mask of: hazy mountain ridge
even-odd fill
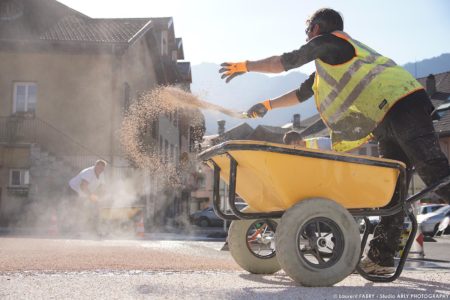
[[[450,71],[450,53],[446,53],[439,56],[427,59],[412,63],[408,63],[404,65],[405,69],[407,70],[417,78],[427,77],[430,74],[437,74]]]
[[[230,83],[226,84],[220,77],[218,71],[221,66],[211,63],[204,63],[192,66],[193,82],[191,86],[192,92],[204,100],[231,109],[239,111],[246,111],[254,104],[280,95],[297,88],[309,75],[299,72],[291,72],[277,76],[269,76],[259,73],[250,73],[234,78]],[[294,113],[301,113],[301,119],[305,119],[311,116],[318,111],[312,98],[302,104],[284,109],[279,109],[274,111],[270,111],[264,118],[260,119],[243,120],[232,118],[222,114],[210,111],[203,111],[205,115],[207,134],[215,134],[217,131],[217,120],[221,119],[226,120],[226,129],[229,129],[245,121],[254,128],[260,124],[276,126],[281,126],[291,121]],[[406,69],[418,78],[426,76],[431,73],[435,74],[450,71],[450,52],[439,56],[412,63],[408,63],[404,65]]]

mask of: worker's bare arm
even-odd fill
[[[273,73],[280,73],[285,71],[283,66],[281,62],[281,56],[273,56],[268,58],[256,61],[247,61],[247,70],[251,72]]]
[[[300,103],[296,94],[296,90],[293,90],[293,91],[278,97],[271,100],[270,99],[270,104],[272,108],[273,109],[291,106],[298,104]]]

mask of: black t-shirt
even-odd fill
[[[281,61],[286,72],[287,71],[299,67],[316,59],[320,59],[327,64],[334,65],[342,64],[352,59],[355,55],[355,48],[348,42],[332,34],[328,33],[317,36],[298,49],[291,52],[285,53],[281,56]],[[314,71],[307,80],[302,83],[300,87],[296,92],[299,102],[309,99],[313,94],[312,86],[314,81],[315,73]]]

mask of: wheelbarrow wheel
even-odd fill
[[[277,249],[277,258],[282,268],[288,276],[304,286],[330,286],[341,281],[353,272],[359,260],[360,252],[360,236],[357,224],[352,216],[345,208],[334,201],[316,198],[300,201],[285,212],[276,231]]]
[[[275,250],[275,232],[278,222],[273,219],[263,219],[259,220],[236,220],[231,222],[228,235],[228,243],[230,252],[237,264],[247,271],[254,274],[273,274],[281,269],[276,257]]]

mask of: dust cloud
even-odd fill
[[[161,218],[170,206],[177,192],[181,190],[186,182],[183,178],[190,167],[198,163],[192,160],[196,153],[187,158],[182,151],[188,151],[189,146],[184,145],[185,149],[180,149],[180,157],[170,160],[165,159],[165,155],[161,149],[158,135],[163,134],[166,128],[158,128],[158,123],[162,116],[178,113],[179,119],[179,131],[183,127],[192,130],[190,134],[201,138],[204,133],[204,118],[199,109],[206,109],[226,114],[235,117],[241,117],[240,113],[203,101],[198,96],[172,86],[163,86],[151,90],[142,94],[134,100],[124,117],[119,133],[121,145],[126,156],[135,168],[107,181],[106,190],[97,204],[88,203],[81,205],[72,199],[67,199],[64,191],[54,191],[45,198],[28,207],[20,222],[23,227],[41,228],[42,233],[52,235],[70,235],[72,230],[84,232],[96,232],[92,226],[92,212],[98,211],[101,231],[119,236],[123,234],[134,234],[136,225],[145,211],[152,211],[152,215]],[[171,216],[174,222],[182,226],[189,227],[189,208],[180,215]],[[151,177],[155,178],[162,187],[149,191],[150,184],[146,179]],[[141,200],[151,193],[153,197],[151,201],[146,203]],[[157,221],[153,224],[148,224],[154,229],[159,226]],[[128,210],[129,216],[122,215]],[[114,167],[107,166],[106,171]],[[159,220],[160,225],[166,220]],[[151,204],[152,208],[144,207]],[[134,208],[138,209],[133,213]]]
[[[120,136],[121,143],[127,155],[134,163],[138,167],[147,169],[154,173],[164,173],[169,177],[177,175],[173,168],[174,164],[167,163],[162,158],[163,154],[158,149],[158,145],[145,139],[145,134],[156,130],[154,126],[160,115],[162,115],[175,112],[178,108],[187,109],[207,109],[223,113],[237,118],[242,117],[240,113],[202,100],[197,96],[172,86],[167,86],[154,89],[142,95],[133,103],[123,121]],[[199,128],[203,126],[204,118],[194,114],[190,119],[188,126],[195,128]]]

